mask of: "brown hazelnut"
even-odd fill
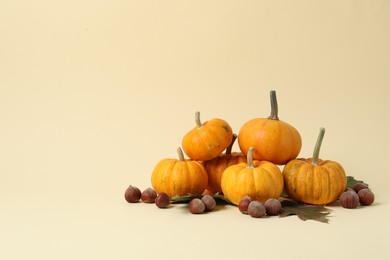
[[[361,204],[366,206],[370,205],[374,202],[375,198],[374,193],[369,189],[361,189],[358,193],[359,199]]]
[[[281,210],[282,206],[280,201],[274,198],[271,198],[267,200],[264,205],[265,206],[267,215],[272,215],[274,216],[279,214]]]
[[[139,202],[139,201],[141,197],[141,192],[138,188],[131,185],[126,189],[124,196],[125,196],[125,200],[130,203],[134,203]]]
[[[347,190],[340,195],[339,199],[341,203],[341,205],[345,208],[351,209],[356,208],[359,204],[359,197],[355,191],[351,190]]]
[[[253,199],[249,196],[244,196],[240,201],[238,206],[241,213],[246,214],[248,214],[248,207],[250,203],[252,200]]]
[[[216,202],[214,198],[210,195],[206,194],[207,195],[203,195],[203,198],[202,196],[201,200],[204,204],[205,206],[205,211],[212,211],[216,206]]]
[[[366,189],[368,188],[367,184],[363,183],[359,183],[355,184],[352,188],[357,194],[361,189]]]
[[[200,214],[204,212],[205,210],[205,206],[201,199],[197,198],[193,198],[189,203],[189,211],[193,214]]]
[[[155,200],[155,203],[158,208],[168,208],[170,204],[171,204],[169,195],[168,195],[165,193],[161,193],[159,194],[158,194]]]
[[[145,189],[142,193],[141,196],[141,200],[146,203],[154,203],[157,196],[157,194],[154,189],[153,189],[149,187],[150,188]]]
[[[266,214],[266,210],[264,205],[261,202],[257,201],[251,201],[248,206],[248,214],[252,217],[256,218],[260,218],[262,217]]]

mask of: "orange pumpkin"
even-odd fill
[[[238,143],[241,150],[244,154],[247,154],[250,147],[254,147],[255,151],[252,157],[256,160],[265,160],[277,164],[282,165],[297,157],[300,151],[302,143],[301,137],[297,129],[289,124],[278,119],[278,108],[276,96],[276,92],[272,90],[270,94],[271,100],[271,115],[267,118],[255,118],[245,123],[241,128],[238,135]]]
[[[157,193],[167,193],[169,196],[193,194],[202,194],[207,187],[208,179],[207,173],[203,165],[197,161],[189,159],[185,159],[182,151],[179,147],[177,150],[179,159],[170,158],[162,159],[155,167],[152,173],[151,180],[153,187]]]
[[[232,129],[229,124],[225,121],[221,119],[215,118],[205,122],[202,125],[200,118],[200,113],[196,111],[195,117],[196,125],[193,129],[186,133],[182,140],[182,148],[189,158],[200,161],[207,161],[217,157],[219,155],[228,147],[231,142],[233,135]]]
[[[247,163],[240,163],[236,165],[229,166],[223,173],[221,181],[221,185],[223,193],[233,204],[238,205],[241,199],[245,196],[250,196],[253,200],[257,200],[264,203],[268,198],[279,198],[283,190],[284,183],[282,174],[278,166],[270,162],[253,160],[252,155],[255,148],[250,148],[247,157]]]
[[[283,173],[286,193],[293,199],[302,202],[309,204],[322,205],[328,204],[336,200],[346,188],[347,179],[343,167],[338,163],[334,161],[319,159],[319,153],[325,131],[325,129],[321,127],[312,158],[304,159],[296,159],[289,162],[284,166]]]
[[[240,163],[246,162],[246,158],[244,154],[240,152],[233,152],[231,151],[237,136],[236,134],[233,134],[233,138],[231,143],[224,153],[213,159],[209,161],[204,162],[205,167],[208,175],[208,183],[207,190],[212,193],[222,192],[221,184],[221,180],[223,172],[227,167]]]

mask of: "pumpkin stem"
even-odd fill
[[[270,119],[275,120],[279,120],[278,115],[278,107],[276,95],[276,91],[272,90],[270,93],[271,109],[271,113],[269,117],[267,118]]]
[[[195,114],[195,121],[198,128],[201,128],[202,126],[202,124],[200,118],[200,113],[198,110]]]
[[[253,159],[253,152],[255,149],[256,148],[250,147],[249,151],[248,149],[247,158],[247,168],[252,168],[250,169],[254,168]]]
[[[233,134],[232,140],[230,145],[226,148],[226,150],[225,154],[227,155],[231,155],[232,148],[236,139],[237,139],[237,134]]]
[[[183,152],[181,148],[179,147],[178,146],[177,151],[178,157],[180,161],[185,161]]]
[[[319,154],[322,142],[325,132],[325,128],[321,127],[320,130],[316,143],[313,153],[312,164],[316,166],[318,165]]]

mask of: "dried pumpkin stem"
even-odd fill
[[[195,114],[195,121],[198,128],[201,128],[202,126],[202,124],[200,118],[200,113],[198,110]]]
[[[312,164],[316,166],[318,165],[319,155],[320,150],[322,142],[325,132],[325,128],[321,127],[320,130],[316,143],[313,153]]]
[[[253,151],[256,150],[252,147],[248,150],[247,157],[247,168],[252,168],[252,169],[254,168],[253,159]]]
[[[271,110],[271,113],[269,117],[267,118],[270,119],[275,120],[279,120],[278,115],[278,107],[276,95],[276,91],[272,90],[273,91],[270,91]]]
[[[179,146],[177,149],[178,159],[181,161],[185,161],[183,152],[181,148]]]
[[[226,148],[226,150],[225,154],[227,155],[231,155],[232,148],[236,139],[237,139],[237,134],[233,134],[232,140],[230,145]]]

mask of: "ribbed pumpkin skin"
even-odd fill
[[[203,123],[201,127],[195,126],[192,130],[185,134],[182,140],[182,147],[184,151],[188,157],[194,160],[203,161],[207,161],[215,158],[221,154],[230,144],[233,136],[232,128],[227,122],[221,119],[216,118],[210,120]]]
[[[337,200],[340,195],[346,188],[347,181],[345,172],[342,166],[337,162],[326,160],[318,160],[318,165],[313,165],[312,158],[307,159],[299,159],[293,160],[287,163],[283,170],[283,174],[286,192],[292,199],[309,204],[320,205],[325,205]]]
[[[253,161],[254,168],[247,167],[247,163],[242,163],[228,167],[223,173],[221,181],[221,185],[223,193],[233,204],[238,205],[241,199],[245,196],[249,196],[253,199],[264,203],[268,198],[279,198],[283,190],[284,183],[282,174],[279,168],[275,164],[265,161]]]
[[[163,192],[171,196],[177,195],[198,194],[202,194],[206,188],[208,183],[208,176],[204,166],[200,162],[192,160],[165,159],[162,159],[155,167],[152,173],[151,181],[153,187],[158,194]]]
[[[254,147],[255,149],[253,156],[253,160],[265,160],[280,165],[282,165],[297,157],[301,149],[302,142],[301,137],[296,128],[282,121],[264,118],[255,118],[245,123],[241,128],[238,135],[238,143],[241,150],[244,154],[247,154],[250,147]]]
[[[241,163],[246,163],[246,157],[242,153],[234,152],[230,154],[223,154],[211,160],[204,163],[208,177],[208,183],[207,190],[213,193],[222,192],[221,183],[222,174],[227,167]]]

